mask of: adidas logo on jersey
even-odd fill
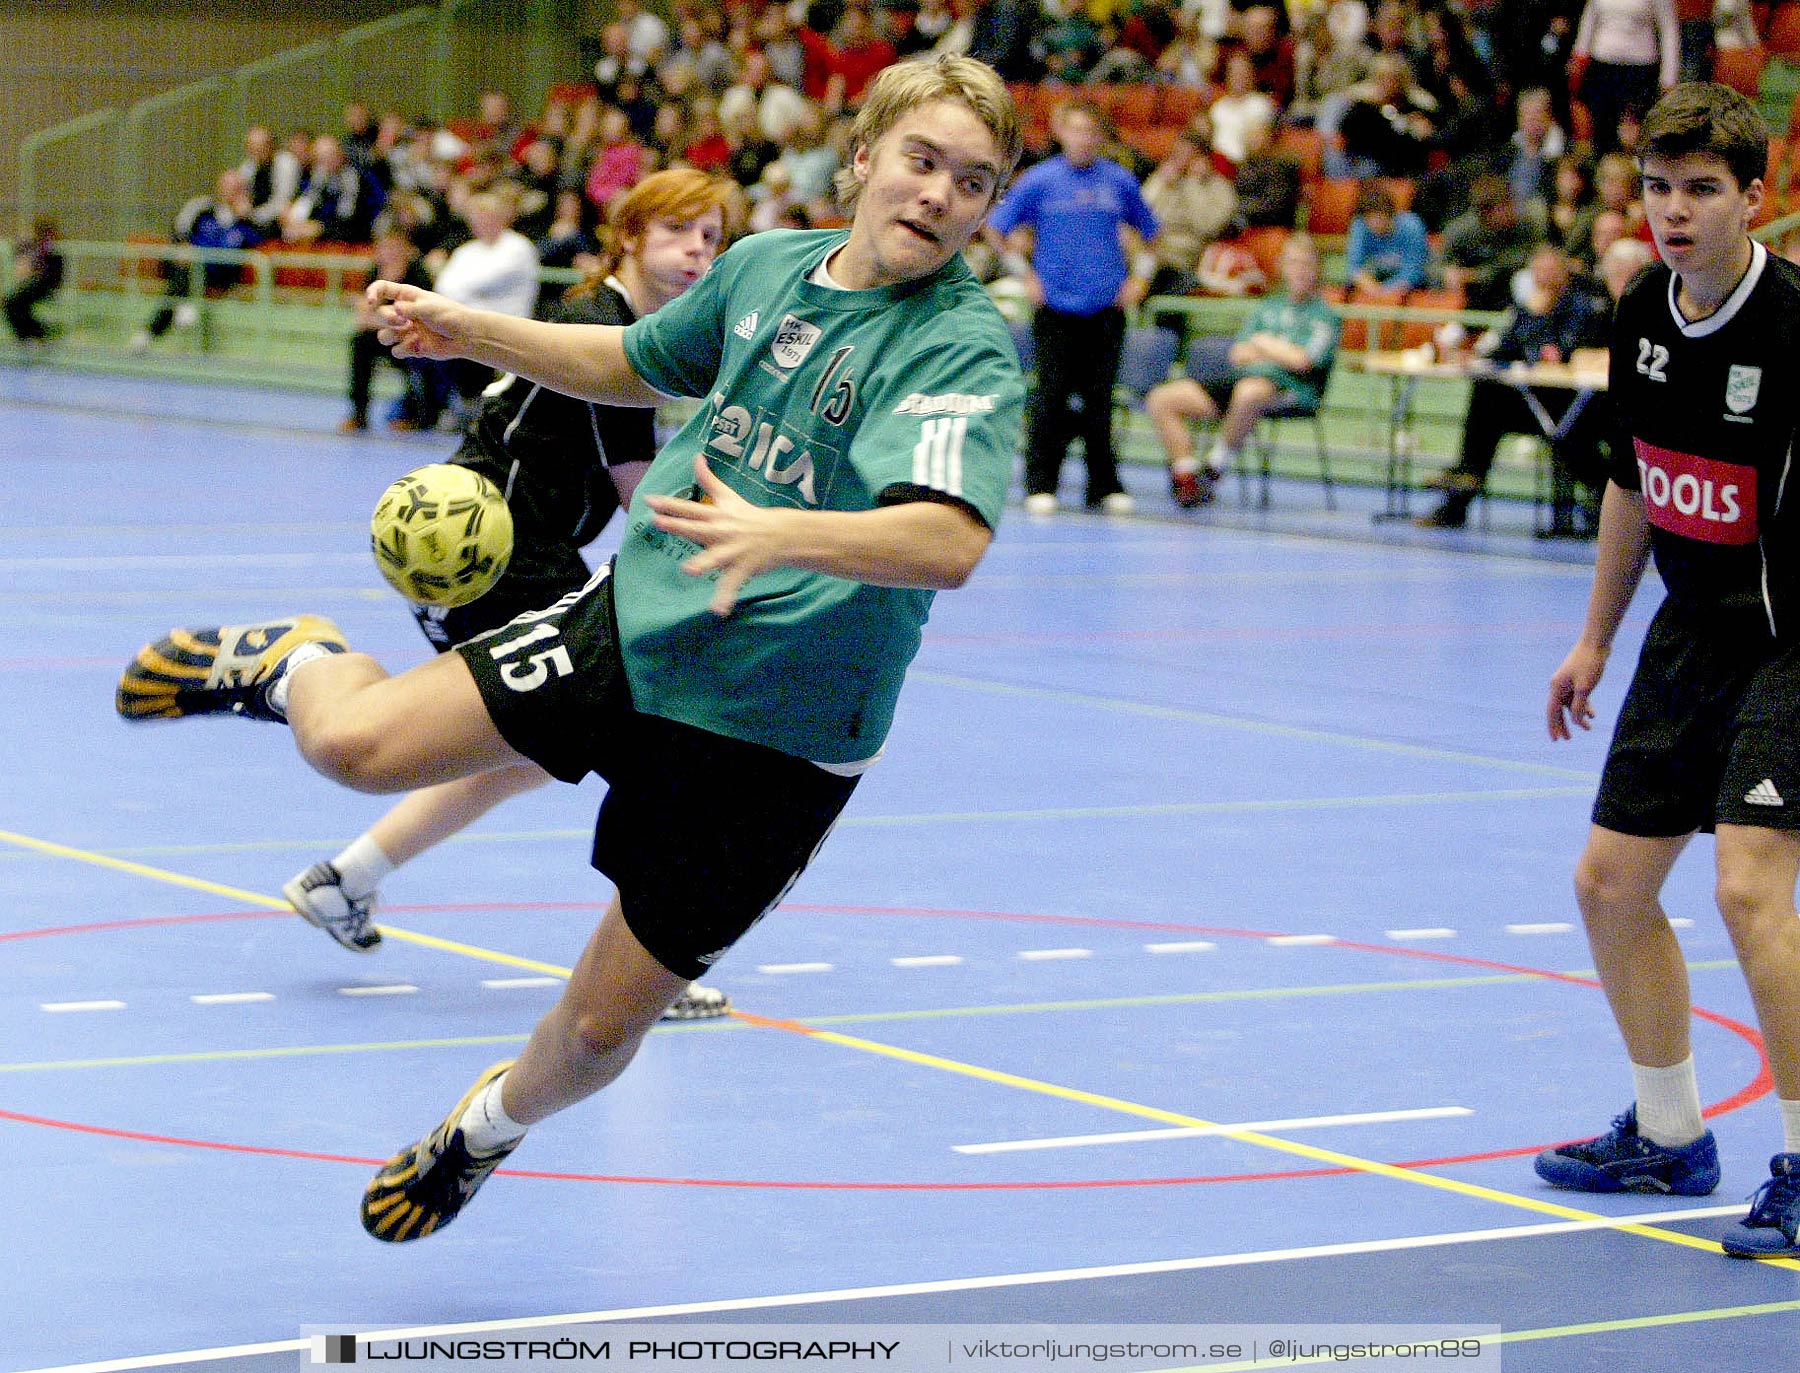
[[[733,330],[734,335],[746,340],[752,340],[758,324],[759,312],[754,310],[738,321]]]
[[[1785,802],[1771,779],[1765,778],[1744,795],[1744,801],[1748,804],[1769,807],[1783,807]]]

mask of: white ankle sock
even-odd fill
[[[1216,441],[1210,451],[1206,460],[1206,466],[1212,476],[1216,478],[1233,469],[1237,464],[1239,456],[1238,451],[1227,446],[1221,441]]]
[[[354,841],[333,860],[332,864],[340,876],[342,889],[347,897],[357,899],[369,895],[396,866],[372,838],[366,834]]]
[[[316,658],[333,655],[343,650],[334,645],[315,641],[299,645],[288,654],[275,681],[271,684],[267,693],[267,701],[270,707],[286,719],[288,697],[294,674],[297,668]]]
[[[1638,1133],[1653,1143],[1666,1147],[1676,1147],[1692,1143],[1705,1133],[1694,1062],[1691,1055],[1682,1062],[1668,1067],[1649,1067],[1633,1063],[1632,1068],[1636,1091]]]
[[[1189,456],[1173,459],[1170,465],[1173,472],[1178,475],[1196,475],[1200,469],[1200,462],[1195,456]]]
[[[1778,1103],[1782,1115],[1785,1139],[1784,1152],[1800,1152],[1800,1100],[1779,1099]]]
[[[459,1121],[468,1149],[477,1155],[490,1154],[516,1142],[526,1133],[528,1127],[519,1124],[506,1113],[501,1101],[501,1089],[506,1077],[502,1074],[481,1090],[468,1105]]]

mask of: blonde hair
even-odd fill
[[[742,221],[742,198],[740,189],[730,179],[683,166],[652,173],[620,196],[611,205],[602,235],[602,248],[598,262],[568,294],[573,297],[589,296],[621,265],[625,242],[641,238],[651,223],[662,218],[689,222],[712,209],[721,211],[724,247],[739,233]]]
[[[1001,164],[992,195],[996,201],[1014,173],[1022,151],[1022,135],[1016,107],[1004,83],[991,67],[971,57],[946,56],[899,62],[882,70],[870,85],[851,132],[849,144],[853,160],[856,149],[872,149],[903,115],[923,104],[950,99],[966,106],[992,135],[1000,152]],[[863,189],[850,163],[835,173],[834,186],[840,205],[853,211]]]

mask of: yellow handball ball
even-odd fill
[[[393,481],[378,500],[371,521],[371,545],[375,563],[385,579],[408,600],[421,605],[450,608],[466,605],[483,595],[505,571],[512,552],[514,534],[511,513],[500,490],[489,479],[468,468],[450,464],[430,464]]]

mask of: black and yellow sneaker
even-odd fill
[[[285,717],[268,704],[268,691],[286,668],[288,655],[304,644],[315,643],[330,653],[347,652],[347,643],[335,624],[321,616],[304,615],[244,626],[172,630],[168,636],[139,650],[120,680],[114,702],[119,715],[130,722],[171,719],[200,714],[231,714],[280,723]]]
[[[391,1158],[366,1187],[360,1210],[362,1226],[375,1239],[396,1244],[423,1238],[451,1222],[499,1164],[517,1147],[518,1140],[492,1153],[478,1156],[469,1151],[459,1121],[474,1096],[513,1065],[512,1059],[487,1068],[430,1135]]]

